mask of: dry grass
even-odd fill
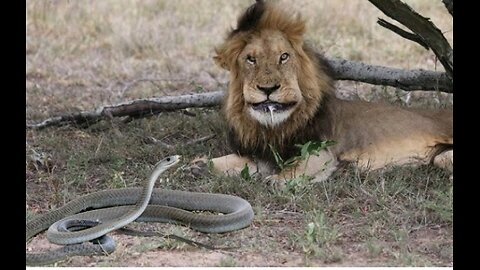
[[[72,127],[55,128],[39,131],[27,131],[26,176],[27,216],[57,207],[80,195],[101,189],[137,185],[149,174],[153,164],[164,156],[176,153],[185,157],[183,166],[168,173],[159,186],[165,188],[236,194],[250,200],[257,216],[251,228],[223,236],[208,236],[189,231],[187,236],[219,245],[242,245],[238,252],[212,255],[207,251],[185,248],[180,251],[161,250],[162,256],[173,256],[161,262],[150,244],[134,248],[123,246],[120,255],[103,258],[78,258],[64,262],[62,266],[100,265],[105,266],[176,265],[180,262],[210,266],[305,266],[309,265],[374,266],[452,266],[452,183],[444,171],[426,167],[414,169],[394,168],[379,172],[360,172],[350,168],[338,173],[331,181],[318,184],[300,183],[295,194],[289,191],[273,192],[260,182],[226,177],[194,177],[185,168],[188,161],[199,155],[218,156],[227,153],[225,128],[218,110],[197,109],[195,118],[181,113],[162,114],[124,124],[116,121],[99,123],[87,129]],[[253,1],[237,1],[197,0],[157,1],[148,0],[58,1],[29,0],[27,4],[27,121],[35,120],[72,111],[87,110],[128,99],[225,89],[228,78],[227,73],[214,65],[212,59],[214,46],[220,43],[229,26],[233,26],[238,13]],[[366,0],[295,1],[295,8],[308,18],[309,31],[307,37],[326,54],[375,64],[407,68],[441,69],[431,52],[403,39],[376,25],[376,17],[385,17]],[[405,1],[440,27],[453,45],[452,19],[440,1],[412,0]],[[339,82],[340,93],[352,92],[365,99],[387,98],[394,102],[405,102],[407,95],[394,89],[349,82]],[[452,103],[452,96],[439,95],[438,100],[417,99],[416,103]],[[215,139],[185,147],[184,142],[216,133]],[[145,138],[151,136],[176,147],[172,150],[161,145],[146,143]],[[40,154],[43,165],[31,160]],[[190,255],[199,260],[195,261],[180,259]],[[283,0],[287,5],[294,2]]]
[[[27,3],[27,119],[36,119],[71,110],[82,110],[108,103],[114,103],[125,99],[167,94],[180,90],[184,92],[195,92],[199,86],[212,91],[227,84],[227,73],[214,65],[212,59],[214,46],[220,43],[229,26],[233,26],[239,12],[252,1],[231,1],[226,2],[212,0],[146,1],[92,1],[88,2],[68,1],[33,1]],[[384,17],[371,4],[364,0],[334,1],[302,1],[295,1],[297,9],[308,18],[309,31],[307,37],[328,55],[364,61],[368,63],[409,68],[441,69],[430,52],[376,25],[376,17]],[[445,31],[448,39],[452,42],[452,19],[439,1],[408,1],[423,14],[429,17]],[[154,79],[153,83],[147,80],[125,90],[125,84],[143,78]]]

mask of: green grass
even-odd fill
[[[30,212],[40,212],[57,207],[80,195],[102,189],[141,185],[142,181],[148,177],[154,164],[165,155],[181,154],[184,160],[177,168],[167,171],[156,185],[160,188],[232,194],[242,197],[249,201],[257,212],[256,221],[261,226],[269,226],[263,221],[269,218],[268,214],[277,211],[291,211],[301,213],[304,217],[301,227],[291,227],[294,250],[305,255],[304,265],[315,265],[319,262],[328,264],[349,263],[350,243],[355,243],[365,258],[374,261],[382,261],[387,265],[448,265],[445,249],[432,254],[424,254],[419,250],[412,249],[415,245],[415,232],[440,227],[446,230],[437,242],[432,241],[432,245],[451,242],[453,221],[452,196],[452,183],[447,172],[430,166],[422,166],[417,168],[393,167],[378,171],[361,171],[351,166],[341,169],[327,182],[313,183],[302,177],[289,182],[283,190],[274,190],[262,180],[255,177],[249,178],[207,175],[198,177],[190,173],[187,162],[202,154],[212,158],[229,152],[225,147],[226,133],[217,110],[191,110],[197,115],[193,117],[180,113],[166,113],[117,126],[117,132],[110,121],[96,124],[105,128],[98,132],[95,127],[80,129],[73,127],[53,128],[40,131],[27,130],[28,144],[38,152],[44,149],[49,153],[54,171],[36,170],[34,166],[27,166],[30,177],[27,181],[27,201]],[[194,145],[184,146],[186,142],[212,133],[218,134],[215,138]],[[160,144],[152,144],[142,138],[152,136],[174,147],[166,147]],[[256,238],[262,239],[262,234],[250,237],[244,245],[255,247]]]
[[[188,167],[191,160],[199,156],[216,157],[231,153],[226,142],[226,128],[219,108],[189,110],[195,117],[180,112],[164,113],[124,123],[118,119],[102,121],[88,128],[71,126],[26,131],[26,213],[28,217],[60,206],[78,196],[103,189],[139,185],[149,176],[154,164],[163,157],[174,154],[182,154],[183,160],[179,166],[166,172],[156,186],[161,188],[233,194],[248,199],[256,213],[254,224],[248,229],[220,236],[208,236],[192,233],[192,237],[209,242],[239,246],[239,252],[218,263],[223,266],[238,266],[251,265],[241,259],[244,254],[267,256],[278,266],[294,257],[304,257],[294,265],[389,266],[452,266],[453,232],[453,184],[447,172],[427,166],[412,168],[395,167],[373,172],[364,171],[348,166],[339,171],[328,181],[314,184],[302,176],[289,181],[283,190],[273,190],[259,178],[246,173],[237,177],[192,174]],[[95,108],[137,98],[203,92],[226,89],[228,73],[213,64],[214,46],[219,44],[241,10],[253,2],[248,0],[228,1],[205,0],[153,1],[106,0],[89,2],[32,0],[27,2],[27,48],[26,99],[27,121],[35,121],[62,114]],[[377,17],[385,17],[365,0],[322,1],[302,0],[295,2],[295,8],[307,18],[307,38],[328,56],[336,56],[386,66],[439,70],[440,66],[432,53],[376,25]],[[367,100],[384,100],[403,105],[437,107],[451,106],[453,96],[440,93],[407,93],[393,88],[341,81],[336,84],[339,93]],[[423,15],[432,19],[453,44],[452,20],[440,1],[410,0],[410,4]],[[95,259],[98,265],[131,266],[128,255],[119,255],[110,259]],[[185,146],[189,141],[213,134],[213,139]],[[84,265],[70,259],[61,266]],[[161,142],[152,144],[152,137]],[[176,247],[173,242],[165,247]]]
[[[317,257],[327,263],[337,262],[341,260],[341,253],[339,248],[335,247],[335,243],[338,238],[339,234],[338,230],[335,225],[330,223],[325,214],[320,210],[316,210],[316,209],[306,214],[306,224],[303,231],[299,234],[294,234],[293,238],[294,238],[295,245],[301,247],[307,259],[307,265],[309,257]]]

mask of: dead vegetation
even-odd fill
[[[102,189],[137,185],[150,174],[153,164],[166,155],[179,154],[183,156],[182,165],[166,173],[158,187],[184,190],[235,194],[249,200],[254,208],[256,216],[252,226],[241,231],[218,235],[206,235],[181,227],[159,224],[141,224],[135,225],[165,232],[171,232],[213,245],[235,247],[227,251],[208,251],[160,238],[149,239],[115,235],[120,248],[111,256],[73,258],[58,265],[63,266],[391,266],[452,266],[453,233],[452,182],[445,171],[430,167],[410,168],[396,168],[375,172],[362,172],[348,166],[328,182],[314,184],[299,181],[292,189],[275,192],[259,180],[194,174],[187,167],[190,160],[203,155],[213,157],[229,153],[223,121],[218,108],[166,113],[126,122],[116,120],[99,122],[87,129],[71,126],[41,130],[28,130],[26,136],[26,204],[27,216],[55,208],[80,195]],[[136,98],[204,92],[226,87],[227,74],[212,64],[213,47],[220,42],[228,27],[232,26],[239,11],[249,5],[251,1],[180,0],[176,1],[105,1],[84,2],[72,1],[27,1],[27,120],[39,120],[67,112],[77,112]],[[380,12],[367,1],[303,1],[296,1],[299,10],[309,19],[309,39],[328,55],[388,66],[440,70],[433,54],[375,25]],[[361,98],[374,101],[381,100],[412,106],[450,106],[453,95],[434,93],[426,96],[422,92],[407,93],[393,88],[342,82],[337,84],[341,95],[347,98]],[[451,18],[440,1],[412,0],[406,2],[438,24],[452,44]],[[28,245],[34,249],[44,247],[41,237]],[[214,135],[211,139],[194,141]]]

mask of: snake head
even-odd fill
[[[171,167],[178,163],[180,160],[181,156],[179,155],[172,155],[174,156],[169,156],[164,158],[158,162],[155,166],[156,167],[162,167],[166,169]]]

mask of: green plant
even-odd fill
[[[311,155],[317,155],[328,147],[334,145],[336,142],[327,140],[328,141],[315,142],[309,141],[304,144],[296,144],[295,146],[300,149],[299,154],[288,159],[284,160],[275,148],[271,145],[269,145],[271,151],[275,159],[277,165],[281,170],[289,168],[294,166],[300,161],[308,161]],[[285,185],[282,191],[295,196],[301,196],[307,192],[311,187],[311,181],[312,177],[304,174],[300,174],[290,179],[285,179]]]
[[[300,154],[292,157],[286,160],[284,160],[278,152],[273,146],[269,144],[269,147],[274,157],[277,167],[282,170],[294,166],[298,162],[303,160],[307,160],[312,155],[318,155],[320,151],[324,150],[328,147],[333,145],[337,142],[328,140],[319,142],[315,141],[309,141],[304,144],[295,144],[296,148],[300,148]]]
[[[316,257],[320,258],[326,262],[333,262],[341,260],[341,253],[334,245],[339,235],[338,229],[333,225],[330,224],[324,212],[319,210],[313,210],[307,214],[307,223],[301,233],[294,236],[294,238],[306,256],[307,257]]]
[[[241,171],[240,174],[241,178],[247,181],[251,181],[252,179],[252,178],[250,174],[249,168],[247,164],[246,163],[244,167]]]

